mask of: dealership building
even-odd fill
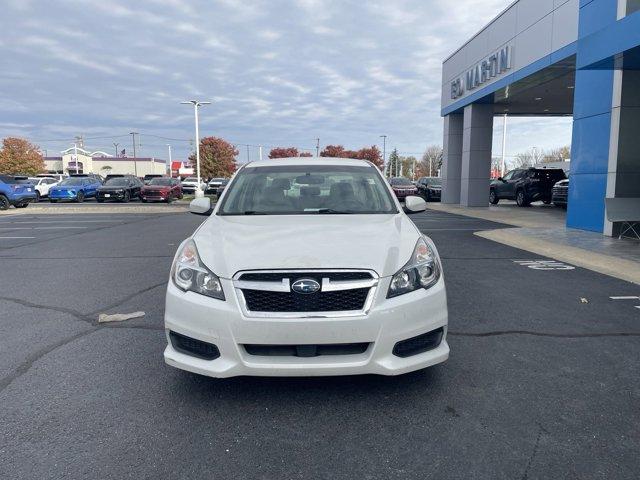
[[[72,147],[61,152],[60,156],[44,157],[45,168],[48,172],[55,173],[73,174],[92,173],[103,175],[114,174],[129,174],[141,177],[148,174],[167,174],[166,160],[149,157],[113,157],[102,151],[91,152],[79,147]]]
[[[443,62],[442,113],[444,119],[443,202],[468,206],[488,206],[488,181],[492,158],[493,120],[495,116],[573,116],[573,126],[567,227],[613,235],[620,226],[607,221],[604,198],[624,197],[640,198],[640,0],[519,0],[514,2],[496,18]]]

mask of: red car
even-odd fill
[[[401,177],[394,177],[389,180],[389,182],[396,196],[400,200],[404,200],[408,196],[412,196],[417,195],[418,190],[416,186],[407,178]]]
[[[140,197],[143,202],[154,201],[163,201],[169,203],[174,200],[183,198],[182,187],[179,179],[167,177],[158,177],[152,179],[148,184],[143,186],[140,193]]]

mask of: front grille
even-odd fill
[[[552,195],[554,199],[567,199],[568,195],[568,188],[566,187],[554,187],[552,190]]]
[[[369,348],[369,343],[350,343],[346,344],[321,344],[315,345],[311,344],[299,345],[273,345],[251,344],[245,344],[244,347],[248,354],[256,356],[290,356],[307,358],[327,355],[331,356],[340,355],[355,355],[364,353]]]
[[[302,272],[273,272],[252,272],[240,274],[239,280],[246,281],[280,282],[284,279],[288,279],[292,282],[301,278],[311,278],[321,283],[323,278],[327,278],[331,281],[366,280],[373,278],[369,272],[348,271],[342,272],[338,271],[326,272],[316,272],[312,271]]]
[[[370,288],[353,289],[315,293],[311,294],[301,294],[293,292],[279,292],[243,289],[242,291],[249,311],[260,312],[329,312],[363,310]]]

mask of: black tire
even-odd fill
[[[35,203],[40,202],[41,198],[41,197],[40,193],[36,190],[36,196]]]
[[[147,200],[143,198],[141,198],[141,202],[143,203],[147,203]]]
[[[525,191],[522,189],[518,189],[516,193],[516,202],[519,207],[527,207],[530,205],[530,201],[527,199]]]
[[[547,200],[543,200],[543,204],[547,205],[551,204],[551,200],[549,199],[545,199]]]
[[[30,202],[24,202],[26,203],[22,203],[15,205],[15,208],[24,208],[28,207],[29,203]]]
[[[84,200],[85,196],[83,191],[79,191],[76,198],[76,203],[82,203]]]
[[[124,195],[123,202],[126,203],[130,202],[131,198],[130,196],[130,192],[129,191],[125,191]]]
[[[8,199],[3,195],[0,195],[0,211],[2,210],[6,210],[10,207],[10,203]]]
[[[499,201],[499,199],[495,191],[496,190],[491,189],[490,191],[489,200],[490,204],[493,205],[497,205]]]
[[[58,200],[56,199],[51,199],[50,197],[49,202],[52,203],[57,203]]]
[[[96,198],[97,203],[103,203],[104,201],[105,200],[97,197]]]

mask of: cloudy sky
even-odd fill
[[[395,146],[403,154],[419,155],[428,144],[443,142],[440,112],[441,61],[509,4],[510,0],[253,0],[4,0],[0,27],[0,137],[15,135],[31,139],[52,155],[69,146],[75,135],[84,135],[88,149],[114,151],[114,142],[131,152],[131,131],[141,132],[141,154],[167,158],[167,144],[172,144],[174,159],[188,156],[193,130],[193,109],[178,102],[193,98],[214,102],[201,110],[201,135],[216,135],[238,144],[284,146],[313,149],[318,136],[322,144],[343,144],[349,148],[381,143],[380,134],[387,134],[387,152]],[[518,119],[509,124],[508,153],[513,154],[533,146],[547,148],[570,143],[570,119]],[[501,150],[501,120],[496,120],[495,153]],[[247,147],[240,145],[240,160],[246,160]],[[257,148],[249,147],[250,158],[257,158]]]

